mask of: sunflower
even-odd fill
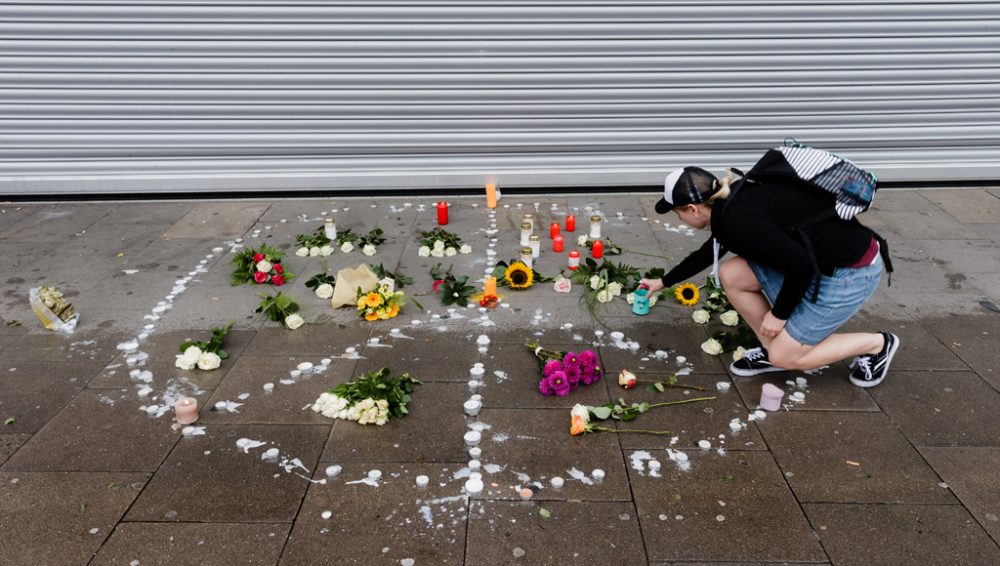
[[[677,300],[684,306],[695,306],[699,301],[699,290],[697,286],[691,283],[686,283],[677,287],[674,294]]]
[[[365,305],[369,307],[376,307],[382,304],[383,300],[380,294],[373,292],[369,292],[365,297]]]
[[[530,287],[533,282],[533,270],[523,263],[518,261],[510,264],[507,268],[504,274],[504,282],[512,289],[524,289]]]

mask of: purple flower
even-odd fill
[[[571,390],[571,386],[567,377],[563,371],[555,371],[544,380],[548,382],[548,386],[556,396],[567,396]]]
[[[563,361],[564,366],[566,365],[579,366],[580,362],[580,356],[574,352],[570,351],[564,356]]]
[[[596,353],[591,350],[586,350],[579,355],[580,360],[582,365],[588,365],[593,366],[597,364],[598,360]]]
[[[557,360],[550,360],[544,365],[543,372],[543,376],[547,377],[551,375],[553,372],[562,370],[562,364]]]
[[[585,367],[581,374],[581,379],[585,385],[589,385],[599,380],[600,376],[595,371],[595,367]]]
[[[547,378],[543,378],[539,383],[538,387],[541,394],[548,396],[554,395],[555,393],[550,386]]]
[[[572,366],[565,367],[563,371],[565,374],[570,384],[572,391],[579,387],[582,375],[581,370],[578,366],[574,366],[570,365]]]

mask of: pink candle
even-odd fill
[[[767,383],[763,385],[760,403],[761,408],[768,411],[777,411],[781,406],[781,401],[784,393],[781,389],[770,383]]]
[[[183,397],[176,402],[174,406],[177,424],[187,425],[198,421],[198,404],[197,399],[190,397]]]

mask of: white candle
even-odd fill
[[[425,475],[419,475],[415,478],[415,482],[418,487],[426,487],[429,483],[429,477]]]
[[[760,402],[760,406],[767,411],[776,411],[780,408],[782,398],[784,394],[782,390],[770,383],[765,383],[762,389]]]
[[[482,406],[481,402],[474,400],[470,399],[465,402],[463,406],[466,414],[470,416],[475,416],[479,413]]]
[[[557,489],[562,488],[564,484],[564,479],[558,476],[554,476],[556,477],[551,478],[550,482],[553,487]]]
[[[591,477],[596,481],[602,481],[605,477],[605,472],[601,469],[594,469],[591,474]]]
[[[477,446],[481,439],[481,432],[472,430],[465,433],[464,437],[465,443],[469,446]]]

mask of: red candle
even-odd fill
[[[603,242],[600,240],[594,240],[592,244],[592,257],[596,259],[602,258],[603,254]]]
[[[550,238],[555,239],[560,233],[560,227],[559,223],[551,223],[550,226]]]
[[[437,204],[437,220],[439,225],[448,225],[448,203],[442,201]]]
[[[564,239],[560,234],[556,234],[553,239],[553,252],[562,252],[564,248]]]
[[[565,228],[567,232],[571,232],[575,231],[576,220],[574,215],[567,215],[565,222]]]
[[[568,265],[569,269],[574,271],[578,268],[580,260],[580,253],[576,250],[571,250],[568,255]]]

